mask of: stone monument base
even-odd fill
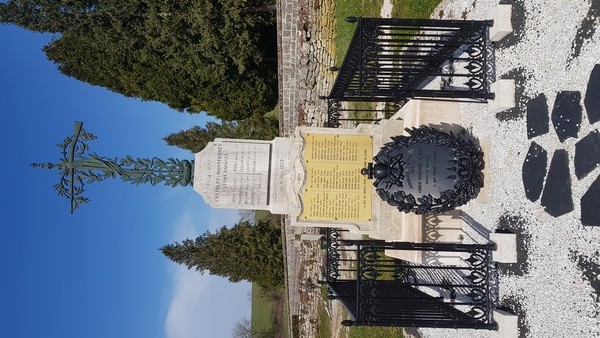
[[[519,337],[518,316],[505,311],[499,310],[493,310],[493,317],[499,327],[495,334],[492,335],[492,337],[505,338],[514,338]]]

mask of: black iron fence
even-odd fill
[[[376,123],[383,119],[391,117],[400,107],[399,103],[393,102],[376,103],[374,102],[345,102],[334,99],[327,99],[328,107],[328,119],[327,126],[336,128],[347,122],[356,125],[360,123]]]
[[[345,325],[419,327],[464,328],[496,330],[497,326],[493,319],[492,314],[495,290],[492,265],[490,253],[495,247],[494,243],[482,245],[474,244],[387,242],[380,240],[346,240],[341,238],[341,231],[329,228],[326,233],[327,247],[325,278],[332,298],[340,299],[351,318],[341,323]],[[423,253],[442,252],[452,252],[463,256],[461,264],[455,266],[419,264],[389,257],[384,254],[385,250],[400,251],[418,251]]]
[[[492,50],[488,38],[488,28],[492,25],[492,21],[362,18],[350,17],[346,21],[358,23],[354,35],[338,73],[331,92],[325,99],[329,100],[329,127],[339,127],[344,118],[355,120],[355,114],[348,115],[344,109],[354,109],[355,102],[385,102],[394,103],[400,106],[412,98],[436,100],[464,100],[478,102],[485,102],[494,96],[489,91],[489,83],[492,76],[488,60]]]

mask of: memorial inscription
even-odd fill
[[[483,184],[483,177],[482,170],[484,166],[482,151],[464,131],[459,134],[450,134],[428,127],[406,129],[410,136],[401,136],[393,137],[391,142],[384,145],[374,159],[375,164],[371,163],[362,171],[364,175],[375,179],[374,185],[379,196],[391,205],[404,212],[413,212],[417,214],[439,214],[453,209],[466,203],[477,195]]]
[[[212,203],[219,205],[236,205],[243,208],[256,207],[263,207],[269,204],[269,182],[271,143],[266,143],[237,141],[233,142],[222,141],[209,144],[203,153],[199,165],[204,168],[200,177],[199,187]]]
[[[405,166],[404,173],[406,185],[402,188],[407,193],[415,196],[430,195],[437,195],[441,191],[449,190],[454,188],[455,181],[447,179],[446,175],[441,176],[437,173],[446,174],[446,169],[449,165],[448,160],[449,156],[447,148],[443,148],[433,144],[415,144],[408,147],[404,155]]]
[[[372,157],[372,137],[368,136],[316,134],[304,134],[306,144],[304,158],[306,169],[306,182],[302,197],[303,203],[303,210],[300,218],[304,220],[354,221],[369,221],[371,217],[371,191],[370,182],[359,172]]]

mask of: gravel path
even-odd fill
[[[491,182],[489,203],[472,202],[462,209],[467,215],[490,231],[500,228],[510,229],[518,233],[519,264],[500,266],[500,304],[519,314],[520,337],[600,337],[600,227],[582,226],[580,200],[595,180],[600,180],[600,168],[597,167],[580,180],[575,176],[574,159],[577,144],[583,137],[600,128],[600,122],[594,122],[588,117],[584,102],[586,96],[599,96],[600,92],[586,92],[592,70],[600,61],[600,34],[596,29],[600,24],[600,0],[515,0],[513,6],[513,25],[516,32],[496,46],[496,76],[517,79],[518,108],[496,115],[487,113],[485,104],[462,104],[461,122],[477,137],[491,140],[488,168]],[[548,155],[547,167],[556,150],[566,150],[568,161],[566,170],[572,193],[559,196],[564,202],[572,198],[573,206],[559,212],[559,217],[553,217],[544,205],[544,194],[534,202],[526,197],[522,176],[523,165],[532,141],[546,150]],[[550,115],[562,93],[580,92],[580,102],[574,101],[582,110],[582,119],[573,124],[578,130],[577,136],[560,141],[552,121],[546,120],[547,130],[539,135],[528,138],[528,103],[535,98],[545,97]],[[498,0],[455,0],[447,2],[432,15],[450,19],[489,19]],[[435,329],[419,329],[424,337],[493,337],[491,333],[484,331]],[[554,179],[547,175],[545,187]],[[568,184],[564,179],[557,184]]]

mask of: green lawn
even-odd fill
[[[322,307],[319,314],[319,338],[331,338],[331,320],[326,311],[324,307]]]
[[[260,337],[269,337],[276,334],[278,335],[282,333],[288,338],[289,330],[287,319],[286,301],[283,289],[265,292],[253,282],[252,289],[251,327],[255,330],[261,333]]]
[[[351,16],[360,17],[380,17],[383,0],[336,0],[335,18],[336,32],[335,39],[336,65],[340,67],[354,33],[356,23],[347,23],[344,19]],[[435,8],[442,0],[392,0],[392,17],[397,18],[429,18]],[[376,113],[369,111],[376,108],[376,104],[371,102],[352,102],[348,104],[348,109],[365,110],[358,112],[350,112],[349,117],[357,119],[371,119],[376,117]]]
[[[392,17],[399,18],[429,18],[438,4],[442,1],[439,0],[393,0]]]
[[[403,338],[403,332],[402,328],[394,327],[373,327],[361,326],[359,327],[350,327],[348,338],[379,338],[383,337],[388,338]],[[331,320],[324,309],[322,308],[319,315],[319,338],[328,337],[331,335]],[[385,272],[376,279],[379,280],[393,280],[394,278],[392,272]],[[328,294],[326,285],[322,285],[320,293],[323,299],[327,299]],[[381,256],[378,257],[378,261],[382,262],[390,259],[381,252]],[[347,314],[343,317],[346,319],[348,318]],[[351,264],[350,266],[347,268],[351,268]]]
[[[273,109],[273,110],[268,112],[263,115],[267,117],[272,117],[278,119],[279,121],[280,115],[280,105],[278,102],[277,104]]]
[[[349,331],[349,338],[379,338],[383,337],[390,338],[403,338],[403,333],[402,328],[382,327],[351,327]]]
[[[384,0],[337,0],[335,11],[336,33],[335,41],[336,51],[336,65],[340,66],[355,30],[356,24],[346,22],[345,18],[350,16],[361,17],[380,17],[381,8]],[[392,12],[392,17],[397,18],[429,18],[435,8],[442,0],[392,0],[393,5]]]
[[[283,317],[284,325],[283,323],[284,328],[283,330],[284,332],[284,337],[290,337],[291,331],[290,333],[289,320],[289,312],[287,311],[288,307],[287,297],[283,296],[286,299],[284,300]]]
[[[273,308],[274,302],[267,298],[261,296],[260,287],[253,283],[252,284],[252,300],[251,319],[251,323],[252,327],[261,330],[267,330],[272,328],[274,319],[273,316]]]
[[[255,217],[256,221],[270,221],[272,225],[276,227],[280,227],[281,219],[281,215],[271,214],[269,211],[265,210],[256,210],[255,213]]]
[[[335,8],[335,27],[336,35],[335,39],[336,53],[336,65],[340,66],[355,30],[356,24],[346,22],[345,18],[350,16],[361,17],[379,17],[383,1],[384,0],[337,0]]]

